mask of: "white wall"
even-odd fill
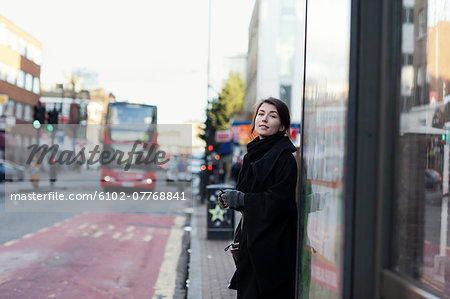
[[[305,20],[304,16],[305,12],[305,1],[297,0],[296,3],[296,36],[295,45],[294,68],[294,75],[292,85],[291,117],[292,123],[300,123],[302,112],[303,89],[304,55],[304,42]]]
[[[277,41],[279,33],[280,21],[280,2],[276,0],[260,0],[259,30],[258,51],[258,64],[256,86],[256,101],[258,102],[262,99],[270,96],[279,97],[279,64],[277,52]]]

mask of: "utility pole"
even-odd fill
[[[212,0],[209,0],[209,5],[208,24],[208,44],[207,63],[207,109],[209,109],[210,103],[210,66],[211,46],[211,20],[212,4]]]
[[[208,123],[209,119],[209,115],[208,115],[210,108],[211,103],[210,98],[210,67],[211,45],[211,22],[212,0],[209,0],[208,28],[208,41],[207,39],[208,44],[207,65],[207,99],[206,113],[205,128],[205,136],[208,137],[209,131],[208,133],[209,128]],[[204,154],[204,161],[205,169],[201,170],[200,177],[200,191],[201,203],[203,204],[206,197],[206,187],[209,183],[209,172],[208,168],[209,158],[208,160],[209,155],[208,148],[208,138],[205,138],[205,142],[206,144]]]

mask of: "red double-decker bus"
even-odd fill
[[[120,151],[126,155],[135,147],[135,151],[141,155],[145,155],[150,147],[157,145],[157,107],[152,105],[138,104],[123,102],[109,103],[104,126],[103,135],[103,151],[110,151],[114,153]],[[157,165],[146,163],[135,163],[139,154],[134,154],[132,158],[131,164],[121,163],[118,160],[102,165],[101,170],[101,186],[106,190],[111,187],[130,188],[143,188],[152,190],[155,186]]]

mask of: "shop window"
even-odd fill
[[[342,298],[344,277],[344,258],[342,249],[345,235],[344,226],[344,169],[346,137],[346,119],[348,103],[349,69],[350,61],[350,13],[351,1],[347,0],[308,1],[308,10],[306,42],[304,115],[302,120],[303,140],[303,159],[300,172],[303,176],[301,204],[305,204],[305,214],[300,216],[305,226],[303,244],[300,254],[301,258],[298,274],[301,279],[299,287],[299,298]],[[333,26],[332,30],[324,30],[324,19]],[[286,93],[290,91],[286,86],[282,86]]]
[[[413,55],[419,61],[426,61],[426,64],[411,64],[417,74],[411,89],[412,97],[416,99],[412,109],[401,110],[399,121],[399,134],[397,138],[397,151],[396,156],[397,166],[394,207],[394,254],[392,270],[410,278],[416,285],[440,297],[450,294],[450,232],[449,203],[450,161],[450,109],[447,105],[450,101],[449,92],[450,75],[446,53],[450,53],[450,40],[442,37],[450,35],[450,15],[443,10],[436,14],[437,6],[441,1],[430,0],[418,11],[417,34],[418,38],[426,38],[426,42],[416,43]],[[401,82],[410,82],[409,73],[401,72]],[[402,39],[413,38],[404,33]],[[426,17],[433,14],[428,23]]]

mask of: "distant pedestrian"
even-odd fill
[[[297,150],[289,138],[290,121],[289,110],[286,104],[279,99],[269,98],[264,100],[258,105],[254,115],[251,133],[255,131],[259,136],[252,140],[247,146],[248,153],[244,157],[242,168],[239,175],[236,189],[224,191],[219,197],[219,201],[222,207],[228,207],[242,212],[242,217],[235,234],[235,243],[239,242],[236,264],[237,268],[231,280],[229,288],[237,290],[237,298],[242,299],[256,298],[261,299],[268,298],[287,299],[295,297],[297,221],[297,210],[295,198],[297,175],[297,163],[292,153]]]
[[[49,171],[50,171],[49,175],[50,185],[53,187],[57,179],[57,170],[56,159],[54,158],[53,157],[50,161]]]
[[[30,177],[31,175],[31,182],[34,188],[38,188],[38,186],[40,178],[40,165],[38,162],[36,157],[32,160],[30,171],[31,169]]]
[[[234,181],[235,182],[237,182],[240,170],[241,170],[242,163],[242,159],[238,156],[236,159],[236,161],[233,165],[231,170],[231,174]]]

